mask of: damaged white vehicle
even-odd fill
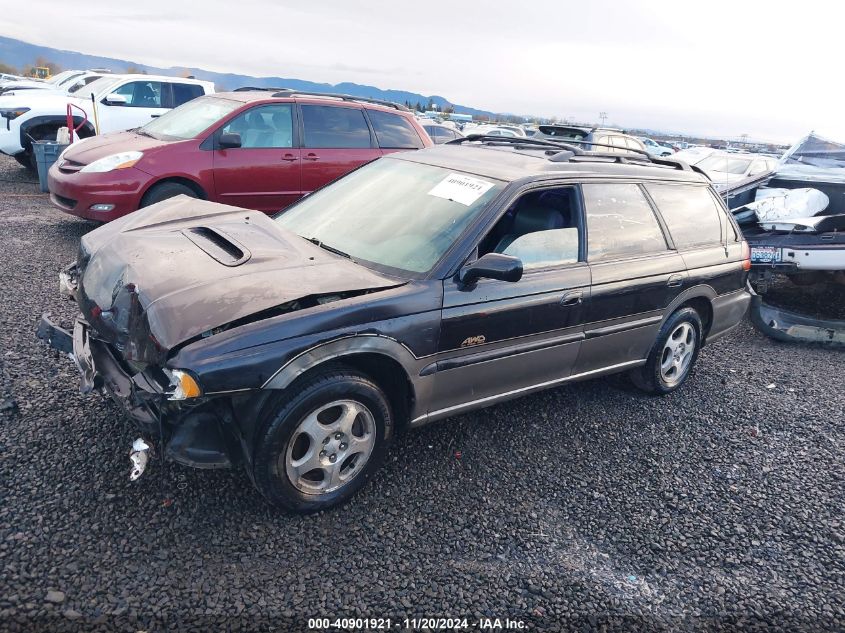
[[[782,275],[797,285],[811,285],[819,283],[845,283],[845,146],[810,134],[794,146],[784,155],[768,183],[771,187],[757,189],[754,202],[731,207],[751,250],[752,269],[749,279],[758,295],[765,295],[777,276]],[[758,296],[752,303],[751,316],[756,326],[770,336],[784,340],[799,340],[845,346],[845,322],[815,319],[768,305]]]

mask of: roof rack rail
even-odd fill
[[[578,145],[585,145],[610,148],[615,150],[622,149],[613,145],[588,141],[568,139],[564,142],[545,139],[523,138],[482,135],[471,135],[450,141],[445,144],[460,144],[466,142],[480,141],[490,145],[506,145],[525,148],[548,149],[553,148],[562,150],[549,157],[551,162],[566,162],[571,159],[580,160],[588,160],[592,158],[609,158],[621,163],[632,161],[641,161],[684,171],[694,171],[701,174],[706,175],[704,171],[697,167],[676,159],[654,157],[644,150],[640,150],[632,148],[624,148],[628,154],[607,152],[603,153],[587,152]]]
[[[306,96],[326,97],[348,101],[370,103],[392,108],[403,111],[410,111],[407,107],[390,101],[366,97],[361,97],[339,93],[327,93],[303,90],[298,90],[287,88],[280,88],[271,96],[278,97],[285,97],[301,95]]]
[[[575,155],[579,155],[584,154],[584,150],[571,143],[542,139],[495,136],[479,134],[471,134],[464,137],[449,141],[445,144],[460,144],[466,142],[482,141],[488,144],[493,144],[519,146],[538,149],[547,148],[551,148],[563,150],[571,152]]]
[[[247,86],[243,86],[237,88],[232,91],[235,92],[258,91],[271,91],[276,92],[289,90],[288,88],[272,87],[261,87]]]

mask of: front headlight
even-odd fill
[[[79,172],[90,173],[100,173],[107,172],[118,169],[125,169],[133,166],[142,158],[143,153],[139,151],[128,151],[107,156],[97,160],[82,168]]]
[[[30,110],[31,108],[21,107],[19,108],[6,108],[0,109],[0,116],[9,120],[12,120],[24,114]]]
[[[196,379],[190,374],[182,370],[174,369],[173,370],[163,369],[164,372],[170,380],[170,386],[174,389],[168,392],[168,400],[177,401],[200,397],[199,396],[203,393]]]

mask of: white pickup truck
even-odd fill
[[[75,136],[83,138],[98,134],[135,128],[194,98],[215,92],[213,83],[194,79],[139,74],[135,75],[108,75],[94,81],[72,95],[55,93],[51,91],[29,90],[6,96],[0,96],[0,152],[12,156],[22,165],[33,168],[35,163],[32,148],[32,140],[54,140],[59,128],[67,125],[67,105],[72,104],[73,125],[80,128]]]

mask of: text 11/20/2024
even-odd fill
[[[308,623],[309,630],[402,630],[488,630],[492,631],[511,630],[523,630],[527,628],[524,621],[517,619],[489,617],[472,620],[465,618],[420,617],[399,619],[385,618],[309,618]]]

